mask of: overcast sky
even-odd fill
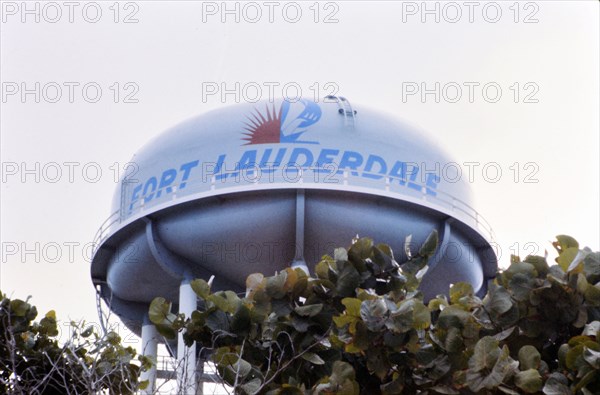
[[[300,93],[312,99],[335,93],[346,97],[356,106],[365,105],[390,113],[422,128],[463,166],[463,177],[471,176],[477,209],[495,229],[502,265],[507,265],[511,252],[543,254],[556,234],[567,233],[593,248],[599,249],[599,6],[597,1],[479,2],[428,2],[425,10],[421,2],[320,2],[228,3],[226,14],[219,2],[114,2],[39,3],[3,2],[1,32],[1,156],[2,165],[0,290],[21,299],[30,294],[41,312],[56,308],[59,318],[97,321],[93,289],[89,273],[90,243],[101,222],[108,217],[116,179],[136,150],[157,134],[189,117],[239,101],[269,98],[271,85],[276,97]],[[209,95],[208,86],[220,91]]]

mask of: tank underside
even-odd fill
[[[450,284],[462,281],[470,282],[477,291],[484,292],[487,279],[495,275],[496,259],[488,243],[478,232],[447,214],[406,201],[362,193],[309,189],[303,190],[303,244],[297,246],[297,189],[275,190],[232,193],[190,201],[150,213],[123,227],[106,239],[94,256],[92,275],[95,284],[100,284],[102,297],[134,332],[138,333],[152,298],[162,296],[176,303],[182,276],[207,279],[214,274],[213,288],[244,292],[246,276],[258,272],[269,275],[290,265],[298,256],[302,257],[311,273],[323,254],[332,254],[334,248],[349,245],[356,235],[369,237],[391,246],[399,263],[405,261],[404,244],[407,236],[412,235],[413,251],[417,251],[432,230],[436,229],[440,236],[440,245],[421,286],[426,299],[447,291]]]

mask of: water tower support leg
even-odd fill
[[[178,393],[185,394],[196,394],[197,382],[195,375],[196,369],[196,343],[189,347],[185,346],[181,331],[178,336],[177,359],[177,369]],[[184,313],[186,317],[190,317],[192,313],[197,307],[197,297],[190,284],[190,279],[186,277],[181,283],[179,293],[179,313]]]
[[[429,271],[433,270],[444,257],[444,254],[447,249],[447,246],[451,236],[452,229],[451,225],[454,220],[451,217],[445,220],[443,225],[444,229],[440,239],[438,247],[433,255],[430,259],[428,264],[429,268]]]
[[[157,343],[158,333],[153,323],[152,324],[146,314],[142,328],[142,354],[146,357],[151,358],[155,364],[157,360]],[[154,364],[151,369],[147,371],[143,371],[140,376],[140,381],[148,380],[148,385],[145,390],[142,391],[142,394],[153,394],[155,389],[155,385],[157,368]]]
[[[296,227],[295,231],[296,242],[295,246],[296,250],[295,258],[291,265],[292,268],[301,268],[308,276],[309,271],[304,258],[304,239],[305,217],[305,189],[298,189],[296,195]]]

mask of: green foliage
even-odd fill
[[[255,273],[248,277],[246,297],[240,297],[229,291],[212,292],[204,280],[195,280],[192,285],[200,301],[200,308],[189,317],[171,314],[169,301],[157,297],[151,306],[151,319],[165,334],[183,331],[185,343],[197,342],[212,349],[211,358],[223,380],[241,394],[393,394],[408,393],[431,394],[598,394],[600,388],[600,254],[583,248],[570,236],[559,236],[554,244],[559,254],[555,265],[549,266],[544,256],[511,257],[511,265],[489,283],[487,296],[479,298],[471,285],[464,283],[453,284],[448,293],[425,302],[418,288],[437,245],[437,235],[434,231],[415,256],[408,251],[409,260],[401,265],[396,262],[389,246],[378,244],[367,238],[356,239],[349,249],[336,248],[333,257],[325,255],[315,268],[315,277],[309,277],[302,270],[289,268],[270,277]]]
[[[119,336],[114,331],[102,336],[95,332],[93,326],[88,326],[84,323],[71,322],[69,328],[69,336],[63,344],[59,344],[59,331],[54,310],[50,311],[38,322],[34,321],[38,314],[35,306],[26,301],[15,299],[11,300],[0,292],[0,393],[15,394],[46,394],[89,393],[132,394],[138,389],[138,375],[141,369],[149,369],[152,361],[140,356],[135,364],[136,352],[132,347],[123,347]]]

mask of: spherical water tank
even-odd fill
[[[450,283],[467,280],[481,293],[497,269],[496,257],[490,245],[493,235],[489,226],[473,207],[469,184],[464,179],[444,179],[441,169],[454,162],[422,131],[390,116],[358,106],[353,106],[344,98],[330,96],[319,102],[303,99],[295,101],[280,100],[235,105],[203,114],[179,124],[148,143],[135,154],[114,195],[113,213],[100,229],[91,267],[92,279],[103,297],[126,324],[137,332],[152,299],[159,295],[176,301],[182,277],[214,277],[213,287],[244,291],[246,276],[257,271],[269,275],[292,264],[307,267],[310,272],[323,254],[332,254],[334,247],[347,246],[357,234],[391,245],[400,263],[406,259],[404,244],[410,234],[415,252],[434,228],[439,232],[440,246],[423,281],[422,289],[426,297],[446,292]]]

